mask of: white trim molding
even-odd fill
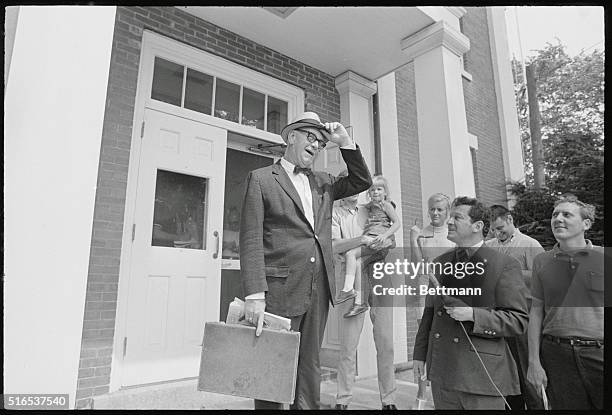
[[[446,9],[459,19],[463,17],[467,12],[467,10],[463,7],[446,7]]]
[[[524,169],[521,140],[513,85],[513,81],[506,23],[504,11],[504,7],[487,7],[487,21],[489,30],[490,46],[497,104],[497,108],[502,146],[505,177],[517,181],[524,180]]]
[[[377,86],[376,82],[367,79],[351,71],[347,71],[335,77],[335,86],[341,95],[347,93],[355,93],[365,98],[369,98],[377,92]]]
[[[467,134],[468,138],[469,147],[475,150],[478,150],[478,137],[475,135],[468,132]]]
[[[468,38],[445,21],[441,20],[406,38],[401,41],[401,47],[404,53],[408,55],[409,59],[412,60],[421,55],[440,46],[443,46],[456,55],[460,57],[470,49],[470,42]]]

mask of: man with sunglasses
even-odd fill
[[[371,186],[371,176],[360,151],[342,124],[335,122],[322,124],[317,113],[304,112],[282,129],[281,136],[287,145],[283,158],[273,165],[252,171],[248,174],[243,204],[240,230],[241,264],[241,276],[245,300],[245,320],[257,326],[256,336],[262,333],[264,311],[290,318],[292,330],[301,332],[300,340],[295,399],[290,409],[320,409],[320,366],[319,357],[330,301],[334,301],[336,293],[331,235],[332,201],[363,192]],[[310,170],[316,156],[329,140],[338,145],[348,170],[348,177],[335,177],[329,174]],[[255,409],[280,409],[282,404],[255,400]]]

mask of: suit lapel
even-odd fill
[[[298,207],[304,217],[305,217],[304,209],[302,205],[301,200],[292,182],[284,168],[280,165],[280,161],[274,164],[273,173],[274,177],[281,187],[288,195]]]

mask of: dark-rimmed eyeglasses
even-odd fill
[[[306,134],[306,139],[309,143],[313,143],[316,141],[321,149],[325,148],[327,144],[325,141],[321,140],[313,133],[307,130],[297,129],[296,130]]]

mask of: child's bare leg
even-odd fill
[[[356,270],[355,274],[354,288],[356,292],[356,296],[354,300],[354,304],[361,304],[362,294],[362,288],[361,290],[362,285],[361,283],[362,279],[361,274],[362,276],[362,262],[360,257],[356,257]]]
[[[366,264],[370,257],[377,252],[368,247],[362,247],[356,255],[355,254],[356,264],[354,286],[357,295],[354,300],[354,304],[358,305],[363,303],[367,303],[367,299],[369,294],[369,284],[367,279],[368,277],[367,272],[363,272],[362,265],[365,260]]]
[[[341,291],[349,291],[354,288],[355,282],[355,278],[357,267],[357,256],[360,250],[359,248],[355,248],[350,250],[345,253],[346,264],[344,286]]]

